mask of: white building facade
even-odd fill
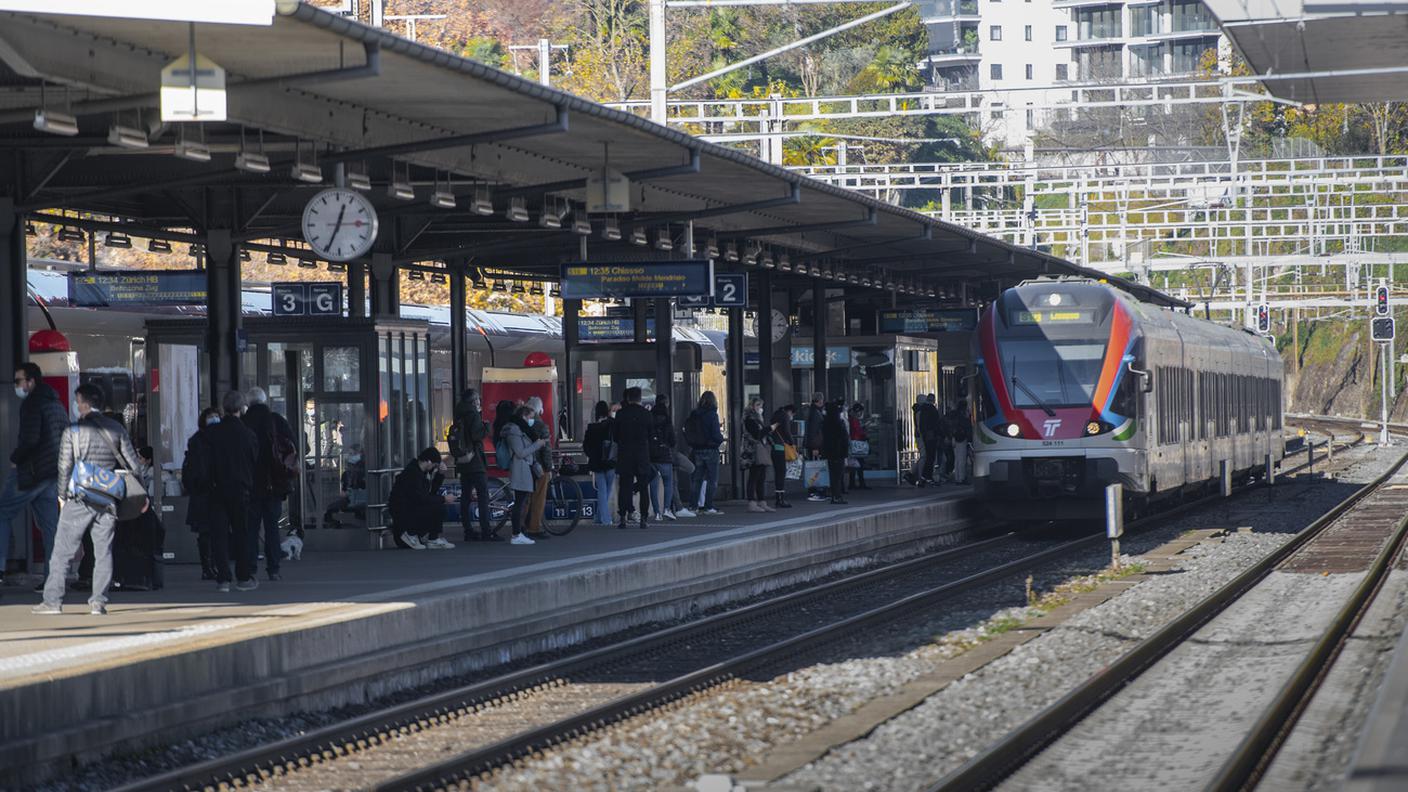
[[[1156,80],[1190,75],[1198,71],[1208,50],[1218,50],[1220,34],[1215,18],[1201,0],[1130,0],[1121,3],[1098,0],[925,0],[919,5],[929,36],[929,54],[923,65],[932,89],[942,91],[1022,89],[1073,82],[1114,82]],[[984,114],[981,123],[985,138],[1008,148],[1022,148],[1041,122],[1042,111],[1030,108],[1069,98],[1069,92],[1017,90]]]

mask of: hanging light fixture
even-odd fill
[[[327,271],[331,273],[342,273],[347,271],[349,266],[344,262],[338,262],[330,261],[327,265]]]
[[[419,270],[409,270],[407,274],[408,279],[412,281],[424,281],[426,278],[425,273]]]
[[[654,249],[661,251],[669,251],[673,249],[673,240],[668,227],[659,229],[655,240]]]
[[[494,209],[489,187],[486,183],[481,182],[475,185],[475,189],[474,196],[471,202],[470,210],[474,215],[486,217],[494,215]]]
[[[263,152],[263,143],[262,130],[259,130],[259,146],[257,151],[249,149],[246,145],[244,127],[240,131],[241,145],[240,150],[234,161],[235,167],[239,170],[250,173],[263,174],[270,172],[271,166],[269,159]]]
[[[513,281],[513,284],[510,290],[510,293],[516,295],[522,295],[526,291],[522,283],[518,281]]]
[[[141,113],[140,108],[137,112],[137,126],[122,125],[121,119],[115,116],[107,137],[109,143],[114,146],[127,149],[148,149],[149,141],[145,130],[141,128]]]
[[[704,251],[706,258],[715,259],[719,258],[720,250],[718,242],[716,237],[711,236],[707,241],[705,245]]]
[[[364,192],[371,191],[372,185],[366,163],[362,161],[355,170],[349,165],[345,168],[345,181],[347,186],[352,189]]]
[[[614,217],[610,217],[605,220],[604,226],[602,232],[602,238],[607,241],[618,241],[623,237],[620,229],[618,220]]]
[[[779,270],[783,272],[790,272],[792,269],[789,255],[787,253],[783,253],[779,258],[777,265]]]
[[[726,246],[724,252],[724,259],[726,262],[735,263],[739,261],[739,256],[737,244],[731,241]]]
[[[33,125],[34,129],[52,134],[67,136],[74,136],[78,134],[79,130],[76,117],[70,114],[46,108],[42,108],[34,112]]]
[[[239,260],[243,262],[247,262],[252,260],[252,256],[250,252],[244,249],[239,249]]]
[[[273,251],[266,254],[266,262],[271,265],[281,266],[287,264],[287,256],[281,252]]]
[[[206,255],[206,250],[204,245],[199,243],[193,243],[188,250],[188,255],[192,257],[202,257]]]
[[[630,239],[630,243],[637,246],[645,246],[649,244],[647,233],[644,228],[638,226],[632,229]]]
[[[395,200],[408,201],[413,200],[415,196],[414,189],[409,176],[409,163],[402,163],[403,168],[398,169],[396,160],[391,160],[391,178],[387,188],[387,195]]]
[[[148,244],[148,251],[155,253],[168,253],[172,252],[172,245],[167,240],[151,239]]]
[[[181,124],[178,139],[174,151],[174,155],[185,160],[204,163],[210,161],[211,157],[210,149],[204,140],[204,131],[203,124],[194,125],[199,129],[200,138],[191,138],[189,130],[192,124]]]
[[[761,266],[766,269],[772,269],[776,266],[774,260],[770,251],[766,251],[761,254],[760,261]]]
[[[544,296],[544,291],[543,287],[540,283],[534,282],[529,290],[529,294],[535,296]]]
[[[454,209],[456,205],[455,197],[450,179],[450,175],[447,171],[446,183],[442,185],[439,178],[439,171],[436,170],[434,186],[430,199],[430,204],[436,208],[447,209]]]
[[[590,220],[584,210],[575,210],[573,216],[572,230],[574,234],[585,237],[590,236],[592,232],[592,226]]]
[[[509,221],[517,223],[524,223],[528,222],[530,218],[528,210],[526,208],[526,201],[521,195],[511,198],[509,207],[506,211],[506,217]]]
[[[123,249],[131,249],[133,245],[129,235],[114,231],[106,234],[104,241],[104,247]]]
[[[316,143],[310,142],[311,159],[305,161],[303,157],[302,141],[298,140],[296,144],[296,160],[290,169],[290,177],[303,183],[316,184],[323,182],[322,169],[316,163]]]
[[[509,289],[503,280],[495,280],[492,285],[492,292],[506,293]]]
[[[562,222],[562,215],[556,203],[555,199],[551,201],[545,197],[542,209],[539,216],[539,226],[546,229],[556,229],[561,228]]]
[[[25,226],[25,232],[27,236],[37,236],[37,228],[33,222],[27,222]]]
[[[300,256],[298,262],[298,267],[305,269],[317,269],[318,265],[317,261],[313,259]]]
[[[556,298],[561,298],[562,295],[561,290],[559,285],[553,284],[549,289],[549,296]]]
[[[436,272],[431,274],[431,282],[438,284],[448,284],[448,278],[446,273]]]
[[[86,233],[79,229],[63,226],[58,231],[56,236],[59,242],[85,242],[87,239]]]

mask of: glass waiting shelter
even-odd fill
[[[348,456],[361,455],[368,471],[398,469],[433,441],[431,423],[430,323],[400,319],[245,317],[243,327],[245,342],[241,358],[241,391],[257,385],[268,393],[270,408],[290,420],[305,470],[290,502],[289,523],[319,528],[328,504],[339,498]],[[148,432],[162,476],[163,518],[185,520],[179,477],[187,440],[196,430],[201,409],[218,404],[220,395],[211,394],[204,319],[160,319],[147,321]],[[186,536],[189,532],[171,531],[167,535]]]

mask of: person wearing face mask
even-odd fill
[[[444,479],[441,453],[436,448],[428,447],[420,452],[395,478],[388,500],[394,535],[399,544],[414,550],[447,550],[456,547],[441,536],[444,516],[443,505],[456,502],[455,496],[437,494]]]
[[[533,493],[535,470],[538,451],[545,445],[547,441],[530,439],[531,426],[528,422],[534,415],[533,409],[526,405],[517,408],[501,422],[496,420],[498,436],[501,440],[505,462],[498,463],[509,471],[509,484],[514,493],[511,515],[512,533],[511,543],[515,545],[533,545],[535,541],[523,533],[525,514]],[[511,411],[513,404],[507,403]]]
[[[205,522],[209,542],[211,571],[219,592],[229,592],[231,587],[231,562],[235,568],[234,585],[243,592],[257,588],[253,551],[257,543],[257,527],[251,526],[248,518],[259,446],[256,436],[241,420],[247,405],[244,393],[231,390],[221,399],[222,415],[206,418],[206,424],[189,444],[182,470],[182,483],[187,492],[203,501]]]
[[[548,489],[553,473],[551,439],[552,433],[545,416],[543,403],[541,397],[533,396],[526,400],[525,405],[533,411],[533,415],[525,419],[530,428],[530,439],[543,441],[543,445],[537,451],[534,470],[535,479],[533,492],[524,532],[533,539],[539,541],[549,538],[547,532],[542,529],[542,524],[546,503]]]
[[[76,388],[75,401],[80,417],[62,436],[58,464],[58,478],[67,484],[41,604],[34,607],[31,612],[38,615],[61,614],[68,567],[78,553],[85,533],[92,531],[95,561],[89,605],[92,615],[106,615],[107,592],[113,576],[112,544],[117,522],[115,504],[78,485],[85,481],[100,478],[103,470],[109,478],[119,469],[134,471],[139,469],[137,453],[121,424],[101,415],[104,393],[94,384],[87,383]]]
[[[366,468],[361,446],[353,444],[350,448],[345,460],[344,468],[340,477],[341,495],[329,503],[326,508],[323,521],[326,526],[340,529],[343,525],[335,518],[335,514],[349,512],[360,518],[364,518],[367,503],[366,486]]]
[[[454,422],[451,432],[450,452],[454,458],[457,476],[460,480],[462,503],[460,511],[465,541],[503,541],[490,526],[490,500],[484,440],[489,436],[489,425],[483,420],[481,396],[472,388],[464,391],[454,410]],[[470,528],[472,516],[469,507],[471,497],[475,497],[479,529],[477,533]]]
[[[775,511],[775,507],[769,504],[765,488],[766,472],[771,460],[771,436],[776,426],[764,423],[764,404],[761,398],[752,397],[744,414],[743,425],[744,432],[740,457],[747,470],[745,491],[748,502],[747,510],[754,513]]]
[[[14,391],[22,401],[19,412],[18,439],[10,458],[13,465],[0,494],[0,583],[3,583],[4,562],[9,556],[13,520],[28,509],[33,512],[43,538],[46,557],[52,555],[59,517],[58,462],[61,438],[68,425],[68,417],[54,388],[43,381],[40,367],[33,363],[24,363],[14,371]]]
[[[263,527],[263,548],[268,579],[275,582],[280,579],[281,544],[282,540],[279,524],[285,502],[292,490],[293,477],[282,458],[296,448],[293,431],[288,421],[269,407],[267,394],[262,388],[252,387],[246,394],[248,408],[242,418],[245,425],[253,431],[259,442],[259,457],[255,467],[251,506],[249,511],[250,535],[255,539],[245,551],[251,554],[250,563],[255,565],[259,549],[260,528]]]

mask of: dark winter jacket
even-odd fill
[[[469,451],[469,456],[454,460],[457,472],[461,477],[467,474],[484,473],[487,469],[484,442],[489,435],[489,426],[470,400],[461,400],[454,407],[454,421],[462,427],[461,440]]]
[[[703,434],[703,444],[699,444],[696,439],[690,439],[691,447],[696,450],[717,450],[724,442],[721,426],[717,410],[697,407],[691,413],[688,421],[696,421]]]
[[[588,460],[588,469],[592,472],[607,472],[615,469],[615,463],[604,459],[603,443],[611,438],[613,428],[612,419],[609,418],[589,424],[585,432],[583,442],[583,448]]]
[[[437,472],[428,474],[420,469],[418,460],[411,460],[395,478],[387,502],[393,525],[398,531],[421,532],[425,528],[412,524],[417,520],[433,514],[443,518],[443,514],[440,510],[444,503],[444,497],[438,493],[444,479],[443,475]]]
[[[773,414],[770,422],[778,427],[774,430],[774,437],[776,443],[795,446],[796,442],[791,432],[791,428],[792,418],[785,409],[779,408]]]
[[[20,405],[18,444],[9,458],[16,468],[19,489],[30,489],[58,477],[60,445],[64,431],[69,425],[68,415],[59,399],[57,391],[45,382],[39,381]]]
[[[212,494],[230,502],[246,502],[253,497],[260,446],[255,433],[241,421],[230,415],[224,415],[218,423],[203,428],[192,437],[192,442],[205,442],[210,445],[208,459],[212,461],[212,469],[207,472],[206,479],[212,482]]]
[[[843,410],[833,405],[827,408],[822,424],[822,457],[828,460],[842,460],[849,456],[849,426]]]
[[[823,435],[824,413],[822,409],[810,403],[805,409],[804,416],[805,424],[804,428],[805,438],[805,446],[807,451],[822,451],[824,442]]]
[[[270,473],[278,462],[275,458],[273,444],[276,433],[293,443],[294,435],[288,421],[282,416],[271,411],[267,404],[255,404],[249,406],[243,418],[243,422],[254,434],[258,442],[258,456],[254,470],[252,497],[259,499],[271,497],[286,497],[290,491],[286,486],[275,487]]]
[[[938,409],[933,403],[927,402],[915,406],[915,418],[917,435],[921,439],[937,439],[941,433],[942,427],[942,416]]]
[[[652,417],[641,404],[627,403],[619,409],[612,423],[614,438],[618,445],[616,467],[618,471],[633,471],[637,474],[642,474],[651,470],[649,447],[652,423]]]
[[[758,466],[770,464],[771,460],[771,433],[768,427],[757,413],[750,410],[746,412],[743,423],[744,433],[742,440],[743,452],[741,456],[745,463],[751,466]]]
[[[662,406],[653,408],[650,412],[651,422],[650,449],[649,456],[651,462],[657,464],[667,464],[672,463],[676,441],[675,430],[668,408]]]

